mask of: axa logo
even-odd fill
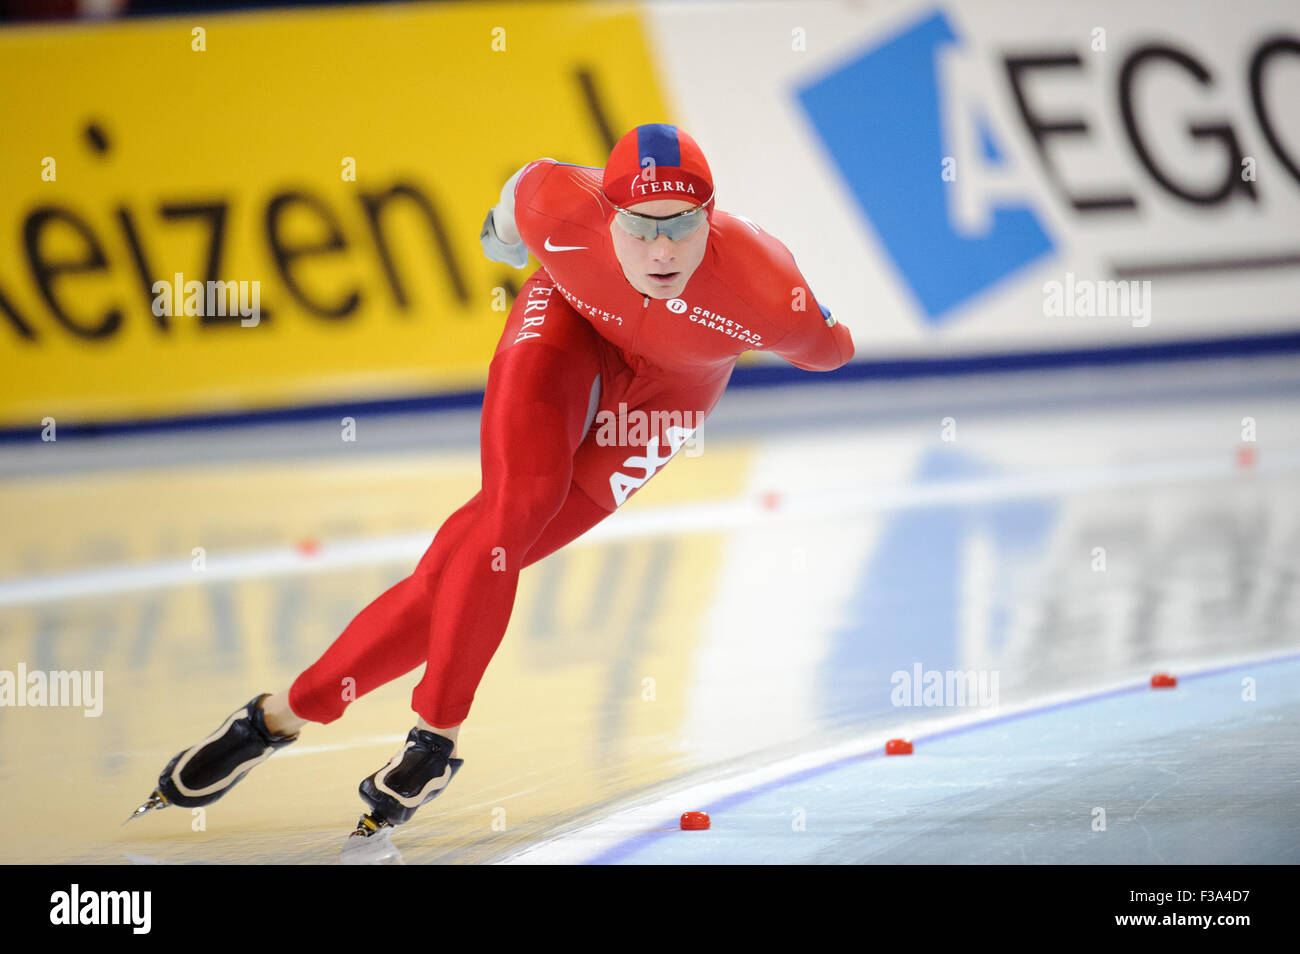
[[[642,470],[642,476],[631,476],[620,471],[614,472],[610,477],[611,492],[617,506],[622,506],[632,492],[642,486],[689,441],[696,432],[697,428],[688,428],[677,426],[670,426],[665,429],[663,437],[667,440],[669,447],[667,454],[660,456],[660,438],[656,436],[645,447],[643,456],[633,455],[624,460],[622,466]]]
[[[965,81],[973,74],[956,33],[944,12],[936,11],[797,92],[799,99],[848,186],[931,324],[943,323],[966,301],[1053,251],[1054,244],[1023,193],[1023,186],[980,105],[980,86]],[[955,157],[956,175],[949,175],[945,158]]]

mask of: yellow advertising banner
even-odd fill
[[[108,24],[14,28],[0,33],[0,428],[36,428],[42,420],[109,421],[479,389],[512,297],[529,273],[486,260],[477,239],[484,217],[513,171],[538,156],[601,167],[617,137],[638,123],[670,121],[636,7],[601,3],[407,5],[248,14],[204,14]]]

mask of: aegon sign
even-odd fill
[[[1175,71],[1193,87],[1212,88],[1216,82],[1214,74],[1201,58],[1183,49],[1165,44],[1146,44],[1131,51],[1125,57],[1117,77],[1118,106],[1127,138],[1136,156],[1155,182],[1169,194],[1190,203],[1213,205],[1238,196],[1257,202],[1254,178],[1242,174],[1246,157],[1237,129],[1223,116],[1207,122],[1188,121],[1185,128],[1191,140],[1216,144],[1223,156],[1222,174],[1209,184],[1191,182],[1154,156],[1139,124],[1135,103],[1140,79],[1161,66]],[[1084,70],[1084,60],[1076,53],[1060,55],[1004,57],[1004,64],[1016,105],[1052,183],[1075,210],[1085,213],[1137,209],[1139,200],[1128,191],[1118,190],[1104,194],[1082,195],[1071,190],[1048,155],[1048,146],[1055,138],[1089,134],[1086,118],[1076,114],[1051,113],[1031,103],[1026,90],[1026,78],[1042,71]],[[1265,142],[1296,183],[1300,185],[1300,156],[1281,139],[1278,121],[1282,104],[1268,101],[1265,90],[1269,73],[1285,56],[1300,58],[1300,39],[1289,36],[1268,37],[1256,46],[1245,65],[1249,85],[1251,113]]]

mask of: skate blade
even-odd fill
[[[394,827],[387,822],[367,813],[361,817],[355,830],[350,834],[343,847],[341,854],[341,862],[346,865],[403,865],[404,861],[400,852],[390,839]]]
[[[147,801],[135,810],[122,824],[124,825],[137,818],[138,818],[152,810],[160,810],[169,804],[159,791],[154,791],[149,797]]]

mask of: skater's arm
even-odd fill
[[[796,367],[811,371],[824,371],[835,370],[851,360],[855,352],[851,336],[846,326],[837,322],[828,308],[817,303],[808,291],[809,307],[802,311],[794,311],[794,327],[774,345],[767,349],[777,354]]]
[[[516,227],[514,210],[515,200],[515,187],[525,171],[533,163],[529,163],[515,172],[506,182],[501,189],[499,202],[492,210],[497,233],[503,243],[513,245],[522,240]]]
[[[777,354],[795,367],[811,371],[830,371],[840,367],[854,357],[854,346],[848,328],[836,321],[829,309],[818,302],[787,247],[778,240],[755,226],[752,233],[757,257],[751,274],[763,277],[755,279],[757,296],[766,304],[762,310],[774,329],[786,329],[763,350]]]
[[[481,232],[481,241],[486,257],[490,260],[500,262],[524,269],[528,263],[528,249],[518,230],[515,215],[515,202],[517,186],[522,177],[539,162],[554,162],[555,160],[543,159],[528,163],[513,174],[502,187],[498,204],[489,211]]]

